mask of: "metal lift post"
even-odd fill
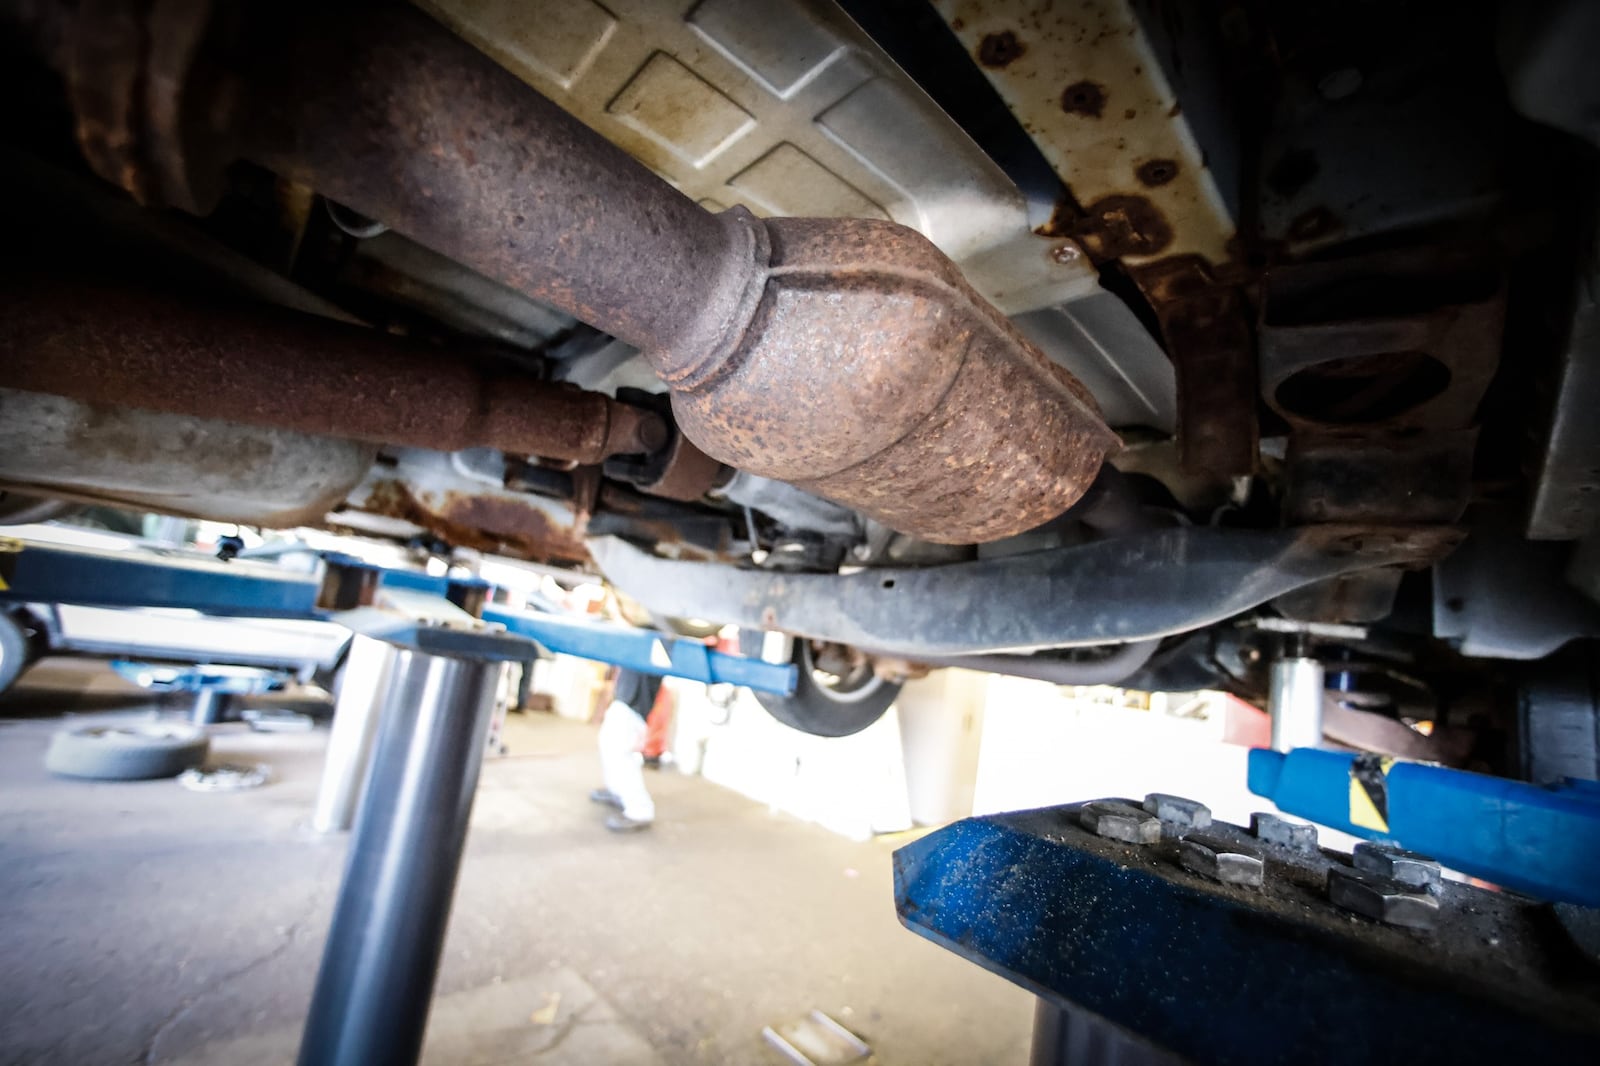
[[[526,662],[553,651],[709,683],[725,682],[785,694],[795,691],[796,668],[714,652],[700,643],[644,630],[501,608],[482,611],[487,584],[374,567],[329,557],[318,574],[297,573],[244,560],[222,562],[187,552],[92,548],[0,540],[0,602],[65,603],[121,607],[182,607],[216,614],[337,620],[355,632],[314,821],[321,831],[339,828],[360,808],[299,1052],[300,1066],[359,1066],[415,1063],[420,1052],[489,725],[504,663]],[[382,586],[400,610],[367,607]]]
[[[365,802],[361,805],[300,1048],[299,1066],[416,1062],[420,1052],[485,744],[486,735],[503,662],[432,654],[403,648],[394,655]]]

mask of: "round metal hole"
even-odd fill
[[[1327,424],[1368,424],[1390,420],[1412,411],[1443,393],[1450,383],[1450,371],[1442,362],[1422,352],[1400,352],[1330,360],[1298,371],[1278,385],[1275,396],[1278,407],[1290,415]]]

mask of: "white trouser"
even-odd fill
[[[641,757],[638,750],[647,730],[646,720],[629,705],[614,700],[608,707],[599,730],[598,743],[604,786],[622,800],[624,817],[639,821],[653,821],[655,814],[654,803],[645,785]]]

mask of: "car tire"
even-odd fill
[[[796,691],[788,696],[751,690],[755,699],[777,721],[810,735],[834,738],[852,735],[866,729],[882,717],[898,698],[902,685],[870,674],[866,678],[842,688],[819,680],[812,658],[811,641],[796,637],[790,659],[797,670]],[[740,652],[748,657],[760,657],[763,636],[761,632],[741,631]]]
[[[0,612],[0,693],[8,691],[32,661],[34,657],[27,630],[23,626],[19,618],[13,614]]]
[[[125,725],[77,727],[60,731],[53,738],[45,757],[45,768],[58,775],[87,779],[123,781],[173,777],[187,769],[200,766],[208,753],[209,740],[203,731],[188,725],[151,722]]]

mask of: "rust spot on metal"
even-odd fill
[[[589,559],[580,522],[572,528],[562,526],[531,502],[525,503],[513,497],[447,493],[436,507],[417,497],[403,484],[395,481],[382,481],[375,485],[362,506],[367,510],[412,522],[454,546],[550,563],[585,563]]]
[[[1055,204],[1050,219],[1033,230],[1037,235],[1047,237],[1066,237],[1076,233],[1084,218],[1084,212],[1068,193],[1063,192]]]
[[[1275,268],[1264,278],[1260,324],[1263,398],[1291,424],[1303,430],[1327,427],[1424,430],[1459,429],[1471,424],[1499,362],[1505,315],[1505,277],[1474,247],[1393,251]]]
[[[1096,259],[1105,260],[1158,254],[1172,243],[1174,237],[1172,228],[1160,211],[1145,197],[1131,195],[1111,195],[1088,206],[1075,234]]]
[[[579,529],[557,524],[548,513],[529,503],[524,503],[511,497],[452,493],[447,495],[439,515],[440,523],[447,528],[474,531],[478,536],[491,535],[503,545],[511,545],[524,555],[548,561],[582,561],[589,558]]]
[[[1217,286],[1163,306],[1158,312],[1166,345],[1174,355],[1179,387],[1179,434],[1182,465],[1187,470],[1219,477],[1245,476],[1255,471],[1259,430],[1255,416],[1257,386],[1254,344],[1242,297],[1236,289]]]
[[[1148,187],[1157,187],[1168,184],[1177,177],[1179,170],[1178,161],[1171,159],[1153,159],[1140,164],[1134,172],[1140,183]]]
[[[1060,105],[1065,112],[1095,118],[1101,117],[1106,104],[1107,95],[1104,87],[1090,80],[1081,80],[1066,87],[1061,94]]]
[[[993,68],[1003,68],[1024,54],[1026,46],[1011,29],[1000,32],[987,34],[980,43],[977,52],[978,61],[983,66]]]
[[[1130,272],[1154,310],[1178,376],[1178,425],[1181,462],[1186,471],[1221,478],[1250,474],[1255,468],[1258,441],[1256,360],[1254,339],[1241,286],[1253,278],[1253,272],[1236,259],[1217,265],[1197,255],[1171,256]]]
[[[1292,435],[1284,469],[1285,495],[1283,505],[1286,518],[1295,523],[1360,522],[1405,524],[1450,523],[1460,520],[1470,501],[1472,464],[1477,438],[1476,428],[1425,434],[1384,431],[1369,433],[1309,430]]]
[[[1154,307],[1159,308],[1170,303],[1199,296],[1219,284],[1239,282],[1244,279],[1231,277],[1226,269],[1219,271],[1215,265],[1199,255],[1170,256],[1156,262],[1138,267],[1132,274],[1139,288]]]
[[[1338,523],[1304,527],[1302,534],[1305,543],[1327,554],[1351,556],[1370,555],[1392,559],[1392,564],[1412,569],[1421,569],[1452,551],[1466,536],[1466,529],[1448,525],[1392,525],[1373,523]]]
[[[1505,278],[1493,259],[1474,246],[1397,250],[1274,268],[1263,280],[1259,332],[1260,395],[1292,428],[1284,475],[1284,508],[1291,520],[1447,523],[1460,519],[1472,497],[1477,432],[1472,425],[1500,362],[1505,312]]]

